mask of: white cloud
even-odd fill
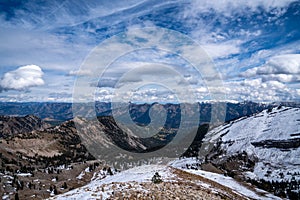
[[[259,68],[258,67],[257,73],[260,74],[299,74],[300,72],[300,54],[287,54],[285,55],[281,55],[273,57],[263,66]]]
[[[221,13],[226,16],[230,16],[234,13],[242,12],[247,9],[248,13],[252,12],[257,11],[261,8],[265,9],[268,12],[272,10],[274,10],[272,12],[278,16],[283,14],[284,12],[284,8],[286,8],[291,2],[295,2],[297,0],[275,0],[271,1],[259,0],[254,0],[250,1],[244,0],[239,1],[225,0],[194,0],[188,7],[185,11],[185,16],[189,16],[192,15],[194,16],[201,12],[208,12],[212,10],[212,9],[216,12]]]
[[[246,70],[245,72],[241,73],[242,76],[247,78],[252,77],[262,77],[264,82],[265,81],[274,80],[282,82],[296,82],[300,80],[300,54],[284,54],[286,55],[282,55],[271,57],[264,65]]]
[[[27,89],[31,87],[43,85],[44,84],[44,80],[42,79],[43,75],[43,73],[40,67],[35,65],[27,65],[20,67],[16,70],[10,71],[4,74],[0,81],[0,90],[22,90]]]
[[[247,80],[247,79],[242,82],[241,83],[242,86],[258,87],[261,83],[262,82],[261,79],[253,79]]]
[[[73,76],[89,76],[93,74],[93,72],[89,70],[71,70],[68,75]]]
[[[239,74],[243,77],[250,78],[256,76],[258,67],[262,67],[272,60],[277,57],[281,58],[283,61],[287,62],[288,56],[285,55],[299,55],[300,47],[300,41],[295,41],[293,42],[272,48],[259,50],[255,52],[248,58],[246,58],[227,63],[223,61],[218,63],[217,62],[218,66],[222,66],[222,70],[227,76],[232,77],[232,75],[237,76]],[[299,76],[295,78],[295,74],[292,74],[293,78],[289,81],[285,81],[280,75],[261,74],[260,76],[266,81],[268,76],[272,80],[277,80],[283,82],[290,82],[298,79],[299,81]],[[249,69],[249,66],[254,67]],[[245,71],[242,73],[239,72]]]
[[[299,100],[300,96],[297,88],[299,88],[300,74],[299,67],[300,59],[300,54],[285,54],[283,55],[270,57],[263,65],[249,69],[240,74],[246,79],[235,81],[228,81],[226,84],[231,90],[230,94],[233,99],[249,100],[260,101],[290,101]],[[265,53],[269,52],[262,52]]]
[[[264,83],[265,82],[271,80],[279,81],[280,82],[284,83],[295,82],[299,82],[300,80],[300,75],[283,74],[272,74],[268,75],[263,75],[261,76]]]
[[[296,88],[289,87],[288,85],[275,80],[269,80],[264,82],[261,78],[256,78],[252,79],[246,79],[244,80],[227,82],[225,85],[227,93],[227,97],[230,99],[239,100],[262,101],[282,101],[299,100],[300,96]]]
[[[214,43],[204,44],[200,46],[207,52],[210,57],[214,59],[221,58],[226,58],[231,55],[240,53],[240,49],[239,45],[241,42],[242,41],[235,40],[233,41],[229,41],[221,43]]]

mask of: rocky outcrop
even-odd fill
[[[257,142],[252,142],[251,144],[256,147],[268,148],[272,148],[287,149],[296,148],[300,147],[300,138],[295,138],[295,139],[277,140],[265,140]]]

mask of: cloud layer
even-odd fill
[[[151,63],[170,64],[176,66],[175,70],[182,75],[191,88],[190,92],[198,96],[199,101],[206,100],[209,95],[205,86],[199,77],[195,76],[195,72],[186,67],[187,63],[171,54],[177,52],[159,52],[154,49],[132,52],[115,66],[111,65],[103,78],[88,79],[99,72],[91,70],[83,70],[79,68],[93,49],[111,36],[136,28],[156,26],[174,30],[184,34],[197,42],[211,58],[223,79],[228,99],[233,100],[276,101],[285,100],[300,101],[300,32],[299,28],[300,14],[300,2],[296,0],[275,0],[271,1],[259,0],[248,1],[214,0],[169,1],[151,0],[140,1],[136,0],[122,1],[118,0],[104,1],[100,3],[96,0],[87,1],[79,0],[72,0],[64,1],[54,0],[45,2],[23,1],[16,3],[5,2],[0,5],[0,88],[0,101],[72,101],[72,93],[75,80],[82,77],[86,78],[89,84],[102,92],[94,99],[107,101],[113,97],[113,90],[123,74],[133,69]],[[146,87],[143,91],[128,93],[128,98],[134,93],[132,98],[137,101],[142,101],[147,98],[170,100],[174,99],[172,94],[166,93],[157,88]],[[158,82],[162,79],[182,83],[167,74],[159,72],[153,73],[148,73],[148,77],[153,76],[153,80]],[[123,83],[133,84],[139,82],[147,72],[142,70],[137,76],[133,76],[123,79]],[[118,45],[113,48],[118,51],[122,48]],[[23,66],[28,63],[34,63],[39,66],[27,65]],[[189,53],[198,54],[192,51]]]

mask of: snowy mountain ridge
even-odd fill
[[[246,187],[229,177],[200,170],[181,170],[180,159],[167,165],[146,165],[135,167],[107,177],[95,179],[85,186],[75,189],[63,194],[49,198],[59,200],[76,199],[183,199],[244,199],[262,199],[266,200],[271,199],[280,199],[264,191]],[[163,182],[159,184],[155,184],[151,182],[152,176],[157,172],[158,172]],[[192,158],[184,160],[188,163],[193,162]],[[222,185],[226,182],[225,186]]]
[[[218,163],[234,155],[245,152],[249,157],[257,160],[253,173],[247,173],[250,175],[260,178],[271,180],[276,180],[284,178],[285,179],[291,179],[291,175],[299,172],[300,158],[300,145],[299,141],[300,137],[300,108],[278,107],[277,108],[265,110],[264,111],[247,118],[241,118],[237,120],[229,122],[228,124],[218,127],[208,132],[204,140],[203,148],[207,148],[209,143],[213,143],[215,147],[219,145],[218,150],[224,152],[219,157]],[[282,173],[285,175],[278,175]],[[300,179],[299,175],[297,178]]]

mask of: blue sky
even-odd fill
[[[129,84],[128,90],[124,96],[126,101],[176,101],[176,92],[169,90],[181,84],[179,75],[189,86],[187,93],[195,96],[198,101],[213,100],[210,92],[220,93],[225,92],[226,100],[247,101],[300,101],[300,1],[286,0],[266,1],[262,0],[244,1],[215,0],[175,1],[137,1],[133,0],[125,1],[83,1],[78,0],[52,1],[1,1],[0,6],[0,101],[60,101],[69,102],[73,101],[74,86],[79,79],[86,78],[95,100],[104,101],[110,101],[116,97],[116,83],[122,79],[124,85]],[[197,75],[184,59],[174,52],[166,52],[153,49],[136,50],[114,61],[107,70],[105,76],[99,79],[92,77],[90,71],[84,68],[89,55],[105,41],[117,34],[132,30],[142,30],[146,27],[154,27],[170,29],[187,36],[200,45],[210,58],[221,78],[223,87],[208,88],[203,78],[203,74]],[[144,77],[161,86],[151,85],[133,89],[132,84],[144,82]],[[171,73],[166,72],[166,68],[178,72],[178,78]],[[137,73],[129,74],[134,69],[141,68]],[[165,83],[171,87],[163,87]],[[166,81],[160,84],[160,80]]]

